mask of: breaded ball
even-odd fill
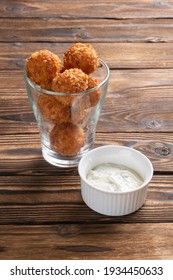
[[[87,74],[89,74],[95,71],[98,66],[99,61],[98,59],[98,55],[94,48],[93,48],[91,44],[87,44],[77,43],[69,47],[69,49],[65,52],[63,57],[64,63],[64,67],[67,69],[74,68],[78,68],[80,69]]]
[[[41,113],[44,119],[47,121],[59,124],[63,122],[65,122],[69,121],[70,117],[70,108],[64,105],[55,98],[55,96],[52,96],[47,94],[43,94],[39,96],[38,101],[38,106]]]
[[[96,106],[99,101],[101,97],[101,89],[100,89],[93,91],[89,93],[90,99],[90,106],[92,107]],[[89,77],[88,84],[88,89],[91,89],[99,85],[99,81],[98,80],[91,77]]]
[[[33,82],[38,85],[42,88],[48,90],[52,89],[51,88],[52,81],[55,76],[57,72],[60,72],[62,68],[61,61],[58,56],[48,50],[44,49],[39,51],[32,54],[26,61],[26,69],[27,75],[30,79]]]
[[[71,93],[76,93],[85,91],[88,87],[88,75],[86,74],[81,70],[76,68],[77,69],[72,69],[66,70],[62,73],[59,74],[53,79],[52,84],[52,91],[56,92]],[[74,96],[76,95],[63,95],[61,96],[56,96],[58,97],[56,98],[64,104],[69,105],[74,100]]]
[[[71,123],[63,123],[59,125],[56,125],[53,129],[50,134],[50,138],[51,148],[55,151],[59,153],[63,156],[75,156],[80,150],[84,145],[85,141],[85,134],[82,128],[78,126]]]

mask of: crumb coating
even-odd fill
[[[77,43],[69,47],[69,49],[65,52],[63,57],[64,63],[64,67],[67,69],[74,68],[78,68],[80,69],[87,74],[89,74],[95,71],[98,66],[98,55],[94,48],[93,48],[91,44],[87,44]]]
[[[101,90],[99,89],[94,91],[93,91],[89,93],[90,99],[90,103],[91,107],[92,107],[96,106],[99,101],[101,97]],[[91,89],[99,85],[99,81],[98,80],[91,77],[89,77],[88,84],[88,89]]]
[[[52,91],[56,92],[73,93],[77,93],[85,91],[88,87],[88,75],[83,72],[82,70],[78,69],[68,69],[70,70],[65,70],[64,72],[59,74],[53,79],[52,84]],[[57,96],[57,99],[63,103],[67,105],[67,104],[71,104],[71,103],[74,99],[75,95],[67,95],[63,96]]]
[[[63,156],[75,156],[80,150],[84,145],[85,141],[85,134],[82,128],[78,126],[71,123],[63,123],[59,125],[56,125],[53,129],[50,134],[50,138],[51,148],[55,151],[59,153]]]
[[[57,72],[61,72],[62,66],[60,58],[56,55],[48,50],[44,49],[39,51],[32,54],[26,61],[26,69],[27,75],[30,79],[33,82],[38,85],[42,88],[50,91],[53,78],[56,76]]]
[[[55,123],[60,124],[60,123],[69,121],[70,117],[70,108],[69,108],[61,103],[60,101],[59,103],[55,96],[52,96],[47,94],[43,94],[39,96],[38,101],[38,106],[41,113],[43,117],[46,121]]]

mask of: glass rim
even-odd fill
[[[43,89],[39,86],[31,81],[28,77],[25,69],[24,73],[24,78],[26,82],[27,83],[34,89],[42,93],[48,94],[51,95],[58,95],[56,96],[63,95],[75,95],[86,94],[94,91],[97,90],[105,84],[107,83],[110,75],[110,70],[107,64],[101,59],[98,61],[102,63],[100,64],[104,66],[106,70],[106,74],[104,80],[97,85],[96,87],[89,89],[85,90],[85,91],[73,93],[57,92],[52,91]]]

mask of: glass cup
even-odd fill
[[[45,90],[30,81],[25,71],[24,76],[27,91],[39,129],[42,148],[42,154],[46,161],[53,165],[61,167],[72,167],[77,166],[82,156],[88,152],[92,148],[94,141],[97,123],[107,91],[108,84],[110,73],[108,66],[104,61],[100,59],[98,68],[90,75],[93,79],[97,79],[100,83],[95,87],[82,92],[76,93],[70,93],[54,92]]]

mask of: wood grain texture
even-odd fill
[[[127,44],[119,43],[93,43],[93,47],[96,49],[99,54],[100,58],[106,61],[108,65],[111,69],[152,69],[168,69],[173,68],[173,43],[164,44],[162,43],[153,44],[141,43],[125,43]],[[45,48],[61,56],[66,49],[72,44],[70,43],[29,43],[13,42],[15,43],[0,43],[0,70],[8,69],[11,70],[15,70],[24,69],[25,61],[31,54],[37,50],[43,49]]]
[[[131,18],[172,18],[173,16],[172,10],[173,10],[172,0],[160,1],[148,0],[144,0],[138,3],[133,0],[125,0],[121,1],[117,0],[95,2],[91,1],[62,1],[58,0],[58,1],[53,0],[49,1],[28,1],[26,0],[15,2],[11,0],[9,1],[2,0],[0,3],[0,17],[7,17],[11,18],[16,17],[47,17],[74,18],[112,18],[118,19]]]
[[[20,175],[24,174],[39,175],[48,175],[50,174],[55,175],[59,172],[64,172],[64,176],[68,175],[68,171],[65,171],[46,163],[42,157],[41,150],[41,146],[39,137],[38,133],[34,134],[26,134],[6,135],[2,135],[0,139],[0,171],[2,176],[3,174],[10,175]],[[95,141],[95,147],[107,144],[122,145],[132,147],[140,151],[146,155],[152,162],[154,166],[155,171],[160,172],[173,172],[172,160],[173,152],[173,135],[165,133],[108,133],[97,133]]]
[[[8,260],[13,259],[17,260],[22,259],[42,260],[53,259],[62,260],[60,259],[85,260],[89,259],[92,260],[144,260],[142,259],[151,260],[149,259],[160,260],[166,259],[173,260],[173,254],[172,250],[173,246],[173,241],[172,237],[173,225],[168,223],[164,223],[128,224],[129,223],[121,224],[113,223],[115,224],[96,224],[98,225],[67,224],[42,226],[0,226],[0,258]]]
[[[44,18],[17,18],[12,19],[6,18],[0,18],[0,34],[1,32],[0,42],[11,42],[15,41],[20,42],[34,42],[32,41],[41,42],[60,42],[64,43],[71,42],[90,42],[94,43],[97,42],[101,43],[106,42],[106,43],[110,42],[125,43],[129,42],[134,43],[140,42],[153,43],[160,43],[173,42],[173,28],[172,19],[133,19],[117,20],[117,21],[110,19],[76,19]]]
[[[155,175],[149,185],[148,190],[147,197],[145,202],[141,209],[130,215],[117,217],[106,217],[95,212],[88,208],[82,200],[80,188],[80,179],[76,169],[74,172],[69,175],[65,176],[63,172],[59,170],[56,176],[37,175],[17,176],[13,178],[9,176],[1,176],[0,181],[0,225],[15,224],[29,224],[84,223],[94,224],[97,223],[112,223],[116,222],[129,223],[133,223],[172,222],[173,218],[173,176],[169,175]]]
[[[150,69],[128,70],[120,70],[111,70],[111,73],[107,96],[102,110],[97,129],[97,132],[169,132],[173,132],[173,126],[173,69],[157,69],[154,71]],[[0,101],[0,134],[25,133],[23,132],[33,133],[31,132],[38,133],[38,130],[32,110],[31,105],[28,100],[23,75],[23,71],[11,71],[0,71],[0,88],[1,92]]]

